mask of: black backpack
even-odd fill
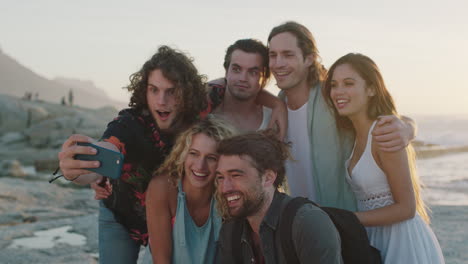
[[[382,264],[379,250],[371,246],[365,229],[359,221],[354,213],[343,209],[327,207],[322,207],[304,197],[296,197],[289,201],[282,214],[279,226],[282,248],[288,264],[300,263],[296,253],[292,239],[292,227],[294,218],[299,208],[307,203],[311,203],[326,212],[334,224],[339,233],[341,240],[341,252],[344,264]]]
[[[341,209],[328,207],[321,207],[304,197],[297,197],[290,200],[286,205],[279,224],[279,229],[281,240],[281,245],[286,259],[286,263],[293,264],[300,263],[295,250],[292,238],[292,229],[293,221],[298,210],[302,206],[307,203],[311,203],[326,212],[334,224],[339,233],[341,240],[341,252],[344,264],[382,264],[379,250],[371,246],[364,228],[353,212]],[[232,247],[233,253],[236,263],[242,263],[242,254],[240,245],[242,230],[242,224],[240,220],[235,222],[232,234]]]

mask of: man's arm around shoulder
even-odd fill
[[[339,264],[343,263],[341,255],[341,243],[339,234],[333,223],[326,213],[317,207],[310,204],[305,204],[298,210],[293,222],[292,237],[300,263],[308,263]]]

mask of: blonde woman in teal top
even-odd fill
[[[214,183],[214,178],[218,160],[218,156],[216,152],[217,142],[234,134],[234,129],[223,121],[211,117],[197,123],[179,136],[171,153],[161,167],[155,174],[149,185],[146,196],[146,209],[149,234],[150,246],[153,263],[198,263],[202,264],[214,262],[216,243],[221,225],[221,219],[216,211],[215,201],[213,195],[215,190]]]

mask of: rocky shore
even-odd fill
[[[97,213],[98,203],[94,200],[90,189],[82,187],[60,180],[52,184],[47,183],[58,164],[57,155],[61,145],[68,136],[75,133],[83,133],[95,138],[99,138],[108,122],[117,115],[117,110],[109,106],[98,109],[91,109],[67,106],[39,101],[23,100],[12,96],[0,95],[0,263],[97,263]],[[20,238],[35,238],[36,232],[69,226],[65,236],[57,234],[52,237],[26,241]],[[26,246],[16,242],[27,241]],[[75,233],[83,236],[73,237]],[[74,240],[80,240],[79,246]]]
[[[98,263],[97,213],[98,209],[98,202],[94,200],[92,190],[61,180],[49,185],[48,181],[57,166],[57,154],[62,143],[71,133],[82,133],[98,139],[102,133],[106,124],[116,116],[118,110],[111,108],[103,108],[95,110],[76,107],[71,107],[37,101],[26,101],[8,96],[0,95],[0,263]],[[447,263],[459,264],[468,262],[468,220],[468,206],[448,206],[438,205],[432,207],[432,226],[441,244]],[[447,153],[450,149],[420,143],[418,156],[428,158]]]

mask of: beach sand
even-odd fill
[[[50,184],[45,180],[26,180],[0,176],[0,263],[28,264],[33,263],[37,264],[44,263],[98,263],[97,232],[97,214],[98,204],[93,198],[93,192],[89,189],[79,189]],[[432,208],[432,227],[440,242],[447,264],[453,264],[468,263],[468,206],[457,206],[435,205]],[[45,240],[35,247],[46,247],[44,248],[31,248],[17,247],[13,248],[15,239],[34,236],[34,232],[69,226],[68,233],[83,235],[76,239],[84,242],[70,240],[68,243],[62,235],[56,235],[52,239],[54,247],[47,247]],[[30,221],[33,223],[24,223]]]
[[[430,207],[432,211],[431,218],[431,226],[439,241],[447,264],[464,264],[468,263],[468,206],[454,206],[439,205]]]

